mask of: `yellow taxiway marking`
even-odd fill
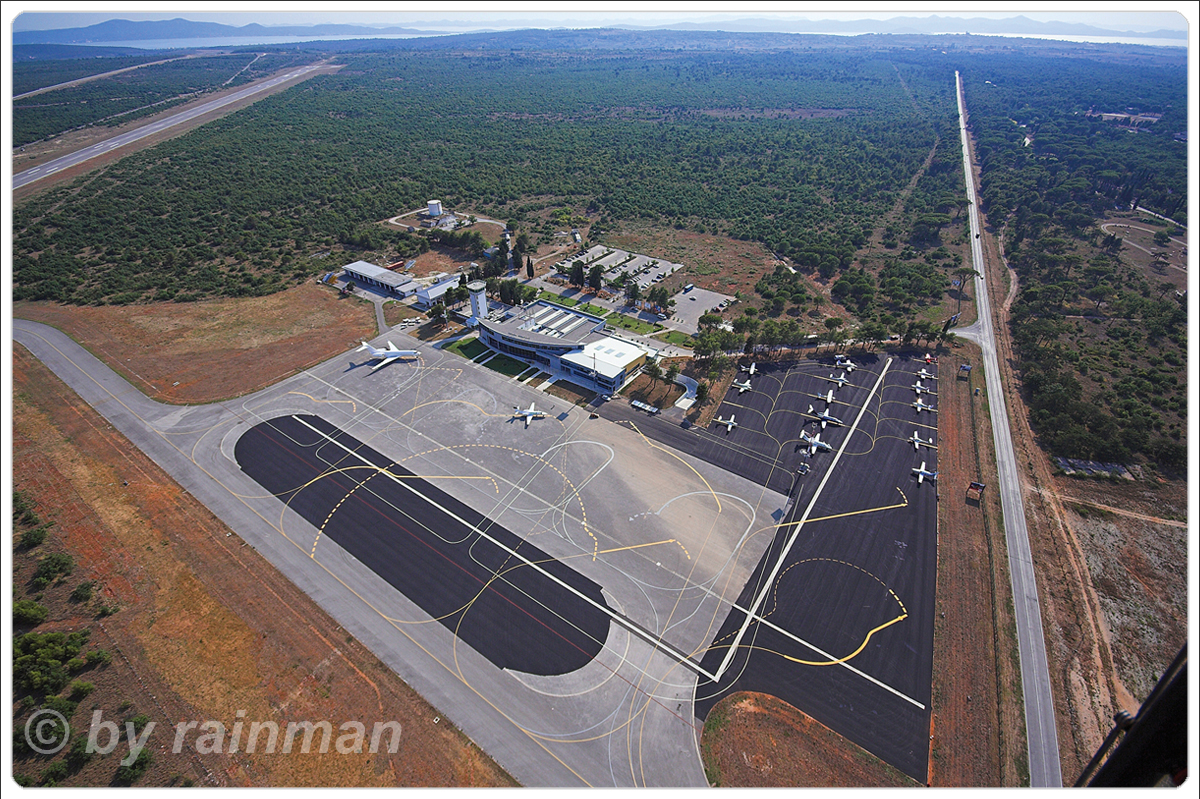
[[[599,539],[592,530],[587,520],[587,511],[581,494],[567,475],[555,465],[537,454],[504,445],[486,444],[462,444],[460,445],[450,445],[432,449],[410,455],[402,460],[404,461],[442,451],[451,451],[473,447],[505,450],[540,461],[547,467],[557,472],[569,489],[570,494],[574,496],[580,507],[582,527],[593,540],[593,562],[598,556]],[[494,414],[484,414],[494,416]]]
[[[906,497],[901,489],[897,486],[897,490],[901,496],[901,502],[892,505],[876,507],[830,515],[822,517],[813,517],[808,519],[803,523],[809,523],[819,521],[828,520],[883,511],[891,509],[897,509],[907,507],[908,502]],[[775,529],[798,525],[802,522],[792,522],[779,524],[774,526]]]

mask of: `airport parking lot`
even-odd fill
[[[667,325],[694,334],[698,329],[698,324],[700,316],[713,311],[714,308],[720,310],[722,303],[730,303],[735,301],[733,297],[701,288],[695,287],[688,291],[675,295],[676,306]]]

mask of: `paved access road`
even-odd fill
[[[292,80],[318,69],[321,65],[308,65],[271,78],[210,102],[170,116],[30,169],[15,175],[13,181],[13,189],[17,189],[106,153],[112,150],[137,141],[249,97],[268,90],[286,81]]]
[[[956,71],[956,79],[965,175],[968,196],[973,265],[977,273],[978,321],[970,327],[959,330],[958,334],[979,344],[982,349],[994,437],[999,485],[1009,558],[1020,659],[1029,752],[1030,783],[1032,787],[1061,787],[1062,783],[1052,691],[1037,591],[1036,577],[1027,531],[1020,479],[1000,375],[986,281],[983,276],[986,268],[980,236],[981,228],[965,123],[965,108],[961,78]]]

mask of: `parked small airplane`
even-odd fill
[[[918,476],[918,484],[923,483],[923,480],[927,477],[934,481],[936,481],[938,473],[925,470],[925,462],[923,461],[919,467],[915,467],[912,469],[912,473]]]
[[[396,348],[394,344],[390,341],[387,342],[389,348],[385,349],[376,348],[362,340],[360,348],[356,352],[369,351],[371,359],[380,359],[381,362],[372,367],[372,372],[382,367],[396,358],[414,358],[418,356],[417,350],[403,350]]]
[[[835,366],[839,368],[844,368],[846,371],[851,372],[857,367],[848,356],[837,355],[835,359]]]
[[[933,449],[937,449],[932,439],[927,440],[921,439],[918,433],[918,431],[914,430],[913,435],[907,440],[914,444],[914,450],[918,451],[921,444]]]
[[[845,423],[829,414],[828,411],[815,412],[812,404],[808,410],[808,414],[814,417],[821,422],[822,430],[826,427],[827,423],[832,423],[841,426]]]
[[[532,403],[528,409],[522,409],[518,406],[514,406],[513,419],[517,418],[524,417],[525,427],[528,428],[530,419],[543,418],[547,415],[545,411],[540,411],[535,409],[535,403]]]
[[[923,392],[927,392],[931,394],[934,394],[930,387],[923,386],[920,380],[919,380],[910,387],[915,390],[919,397]]]
[[[937,358],[927,353],[924,358],[925,364],[937,364]]]
[[[920,396],[918,396],[916,401],[911,406],[915,408],[919,415],[920,411],[925,410],[931,412],[935,412],[936,409],[929,405],[926,405],[922,400]]]
[[[924,379],[930,379],[937,380],[936,376],[928,372],[922,367],[918,373],[918,377]]]
[[[832,405],[834,394],[834,389],[831,387],[825,395],[812,395],[819,399],[824,400],[827,408]]]
[[[801,441],[808,445],[810,455],[816,454],[817,449],[830,452],[832,451],[832,446],[826,442],[821,441],[819,433],[814,436],[809,436],[806,431],[802,430],[800,435]]]
[[[831,374],[826,378],[821,378],[838,384],[838,388],[844,387],[849,382],[846,377],[846,373],[844,370],[841,375],[835,378],[833,374]]]
[[[731,414],[731,416],[727,421],[719,416],[712,420],[713,423],[724,424],[727,428],[727,434],[732,431],[733,428],[737,426],[735,419],[735,414]]]
[[[734,381],[732,385],[738,389],[739,395],[747,391],[752,389],[749,379],[748,379],[743,382]]]
[[[756,363],[751,363],[748,367],[744,366],[740,367],[742,371],[747,371],[752,377],[756,372]]]

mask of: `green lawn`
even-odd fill
[[[545,300],[565,307],[576,308],[580,311],[602,317],[610,311],[605,308],[593,305],[589,303],[584,303],[577,299],[556,294],[542,289],[537,296],[537,300]]]
[[[627,329],[639,334],[646,334],[659,331],[663,329],[661,325],[648,323],[643,321],[617,312],[614,312],[604,319],[608,323],[616,327]]]
[[[542,289],[537,296],[537,300],[545,300],[567,307],[573,307],[578,304],[577,300],[559,295]]]
[[[461,339],[443,348],[469,359],[474,359],[489,349],[476,338],[470,338],[468,339]]]
[[[610,312],[609,309],[593,305],[589,303],[585,303],[577,306],[577,309],[583,312],[591,314],[596,316],[603,317]]]
[[[488,368],[510,377],[514,377],[529,369],[529,365],[503,354],[499,354],[489,360],[483,365]]]
[[[673,330],[669,330],[660,338],[668,343],[688,348],[694,348],[695,342],[693,337],[680,331]]]

